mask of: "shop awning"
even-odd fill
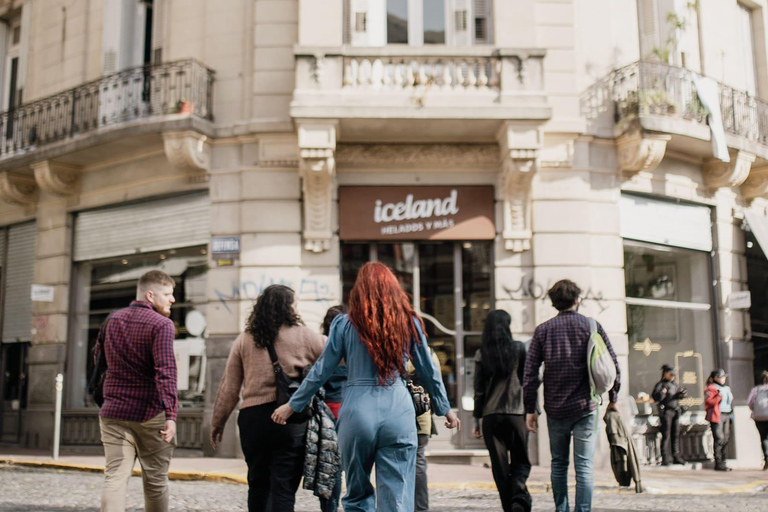
[[[768,257],[768,216],[759,213],[753,210],[745,209],[745,216],[750,229],[757,240],[764,254]]]

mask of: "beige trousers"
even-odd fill
[[[167,512],[169,507],[168,472],[171,458],[176,442],[175,438],[172,444],[164,442],[160,433],[165,424],[165,414],[162,413],[143,423],[99,417],[101,436],[106,458],[105,479],[102,495],[101,512],[124,512],[127,486],[137,457],[141,466],[145,501],[145,512]]]

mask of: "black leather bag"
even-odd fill
[[[104,344],[107,324],[111,317],[111,313],[102,324],[99,330],[94,348],[100,347],[99,359],[95,365],[90,379],[88,385],[88,394],[96,405],[101,408],[104,402],[103,391],[104,383],[106,375],[107,367]]]
[[[278,407],[287,404],[293,395],[298,389],[301,383],[292,379],[285,374],[279,362],[273,344],[267,347],[269,353],[275,375],[277,395],[276,403]],[[309,404],[302,412],[294,412],[287,421],[289,423],[302,423],[308,421],[311,417],[313,412]]]
[[[422,386],[416,385],[411,379],[407,379],[406,384],[411,395],[416,413],[417,417],[430,411],[431,409],[431,398]]]

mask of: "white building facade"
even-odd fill
[[[273,282],[294,287],[306,325],[318,327],[327,307],[345,300],[360,264],[375,259],[392,266],[424,318],[453,405],[467,422],[472,412],[474,358],[486,313],[498,307],[511,313],[513,335],[524,342],[553,313],[545,291],[560,278],[574,279],[584,290],[583,311],[602,322],[619,356],[623,375],[621,405],[649,464],[657,461],[657,419],[646,400],[665,363],[675,365],[689,392],[684,452],[693,461],[710,455],[702,408],[703,382],[714,367],[728,370],[737,405],[733,465],[757,466],[758,439],[744,404],[755,374],[768,365],[768,260],[768,111],[760,98],[768,95],[766,2],[643,0],[160,0],[0,1],[0,54],[4,54],[0,152],[0,256],[2,278],[3,443],[46,448],[52,439],[53,377],[65,373],[64,444],[98,445],[97,411],[85,396],[90,350],[100,323],[111,310],[128,304],[138,275],[151,268],[164,269],[180,282],[175,310],[181,398],[180,446],[214,455],[205,444],[213,402],[230,347],[260,291]],[[483,447],[466,430],[451,439],[445,431],[431,445],[436,453],[467,458]],[[549,464],[546,431],[530,440],[534,461]],[[219,456],[239,453],[235,421],[230,420]]]

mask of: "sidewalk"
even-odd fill
[[[672,469],[656,467],[643,467],[643,484],[647,492],[661,494],[712,494],[747,493],[768,489],[768,471],[738,469],[727,473],[715,472],[709,469],[693,470],[681,467]],[[188,457],[175,457],[171,463],[169,477],[174,480],[199,480],[243,484],[247,484],[247,467],[242,459]],[[456,489],[495,490],[490,468],[479,465],[453,465],[431,463],[428,470],[429,486],[434,489]],[[64,453],[58,461],[53,461],[48,453],[24,450],[2,450],[0,454],[0,464],[16,464],[31,467],[40,467],[97,472],[104,471],[104,458],[100,455],[77,455]],[[545,493],[550,491],[549,468],[534,466],[529,479],[529,487],[532,493]],[[610,470],[597,470],[595,477],[597,490],[605,492],[620,490]],[[568,479],[572,486],[575,482],[572,472]],[[134,473],[139,474],[138,468]]]

